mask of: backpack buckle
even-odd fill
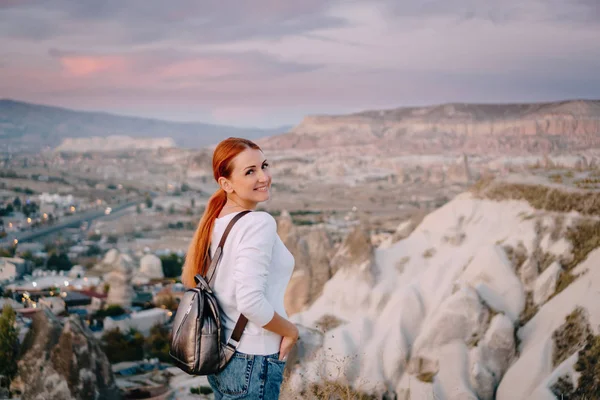
[[[213,293],[212,290],[204,278],[200,275],[196,275],[195,278],[196,283],[197,285],[196,287],[209,293]]]

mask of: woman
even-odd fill
[[[225,341],[229,339],[240,313],[247,317],[248,321],[235,354],[224,370],[217,374],[208,376],[208,380],[215,394],[215,399],[260,399],[269,400],[278,398],[286,359],[298,338],[298,328],[287,319],[283,303],[284,294],[294,268],[294,259],[277,234],[275,220],[269,213],[255,211],[244,216],[234,225],[224,245],[222,258],[216,270],[211,286],[219,303],[225,334]],[[268,163],[259,147],[249,140],[238,138],[228,138],[218,144],[213,153],[213,175],[220,187],[211,197],[188,251],[182,277],[183,283],[189,287],[195,286],[194,277],[198,272],[205,276],[206,256],[210,250],[212,256],[227,225],[236,214],[245,210],[254,210],[259,202],[267,201],[270,197],[271,177]]]

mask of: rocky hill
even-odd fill
[[[308,116],[288,133],[267,138],[261,142],[264,148],[276,150],[295,149],[326,149],[341,147],[360,148],[360,154],[402,155],[411,154],[431,154],[452,153],[525,155],[584,149],[600,146],[600,100],[575,100],[561,102],[525,104],[448,104],[426,107],[412,107],[375,111],[367,111],[348,115],[334,116]]]
[[[285,393],[302,394],[307,400],[335,392],[373,394],[376,398],[506,400],[521,399],[596,398],[600,381],[591,366],[600,355],[600,311],[597,300],[600,287],[600,195],[598,189],[575,187],[554,177],[513,175],[497,180],[485,180],[427,216],[408,236],[394,243],[389,241],[376,248],[356,245],[356,238],[349,238],[351,245],[341,245],[335,258],[343,259],[343,264],[323,287],[322,293],[307,310],[291,316],[294,321],[306,327],[298,353],[299,363],[291,362]],[[599,179],[589,176],[590,186]]]
[[[116,385],[110,364],[98,341],[77,316],[71,316],[64,325],[48,310],[43,310],[34,314],[31,327],[24,341],[21,358],[18,363],[18,375],[11,385],[12,392],[18,392],[23,400],[32,399],[54,400],[121,399],[121,393]]]
[[[253,139],[269,136],[276,133],[284,132],[288,128],[274,129],[247,129],[199,123],[181,123],[142,118],[121,116],[97,112],[85,112],[15,101],[6,99],[0,99],[0,150],[22,151],[35,152],[47,147],[54,148],[66,138],[106,137],[112,135],[139,138],[172,138],[179,147],[197,148],[213,144],[230,136],[239,136]]]

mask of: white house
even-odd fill
[[[17,277],[17,268],[14,264],[10,262],[5,258],[0,258],[0,282],[9,282],[15,280]]]
[[[148,336],[152,327],[157,324],[163,324],[167,322],[171,312],[160,308],[153,308],[150,309],[123,315],[116,317],[106,317],[104,321],[104,330],[110,330],[115,328],[119,328],[121,332],[127,332],[132,328],[137,330],[145,336]]]
[[[0,257],[0,269],[3,261],[4,262],[14,265],[16,272],[16,277],[19,278],[31,271],[31,267],[32,263],[19,257]]]

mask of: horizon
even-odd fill
[[[78,110],[179,122],[198,122],[239,127],[274,128],[299,124],[304,116],[349,114],[362,111],[454,103],[491,104],[530,103],[599,98],[600,89],[596,71],[600,69],[600,54],[596,43],[600,33],[600,21],[596,0],[579,0],[571,5],[539,0],[495,2],[463,0],[395,3],[389,0],[319,1],[277,3],[259,0],[243,4],[220,2],[198,4],[187,0],[168,5],[161,2],[82,4],[59,1],[51,6],[39,1],[0,3],[0,96],[25,102]]]
[[[98,110],[79,109],[74,107],[66,107],[55,105],[29,102],[12,98],[0,98],[0,103],[5,101],[35,106],[61,109],[66,111],[75,112],[99,114],[104,114],[109,116],[129,118],[135,118],[160,121],[161,122],[187,124],[202,124],[243,129],[262,129],[267,130],[290,129],[300,124],[302,120],[295,123],[284,125],[261,127],[262,126],[236,125],[231,125],[208,122],[200,120],[181,120],[140,116],[139,115],[125,114],[117,112]],[[473,106],[477,105],[500,106],[508,105],[547,104],[584,101],[585,102],[600,102],[600,97],[596,98],[570,98],[547,101],[531,102],[518,102],[488,103],[482,102],[476,103],[454,102],[431,104],[421,105],[412,105],[382,109],[376,109],[368,108],[342,114],[316,114],[306,115],[301,118],[311,117],[350,115],[357,112],[385,111],[409,108],[418,108],[437,107],[447,105],[455,105],[459,104]]]

